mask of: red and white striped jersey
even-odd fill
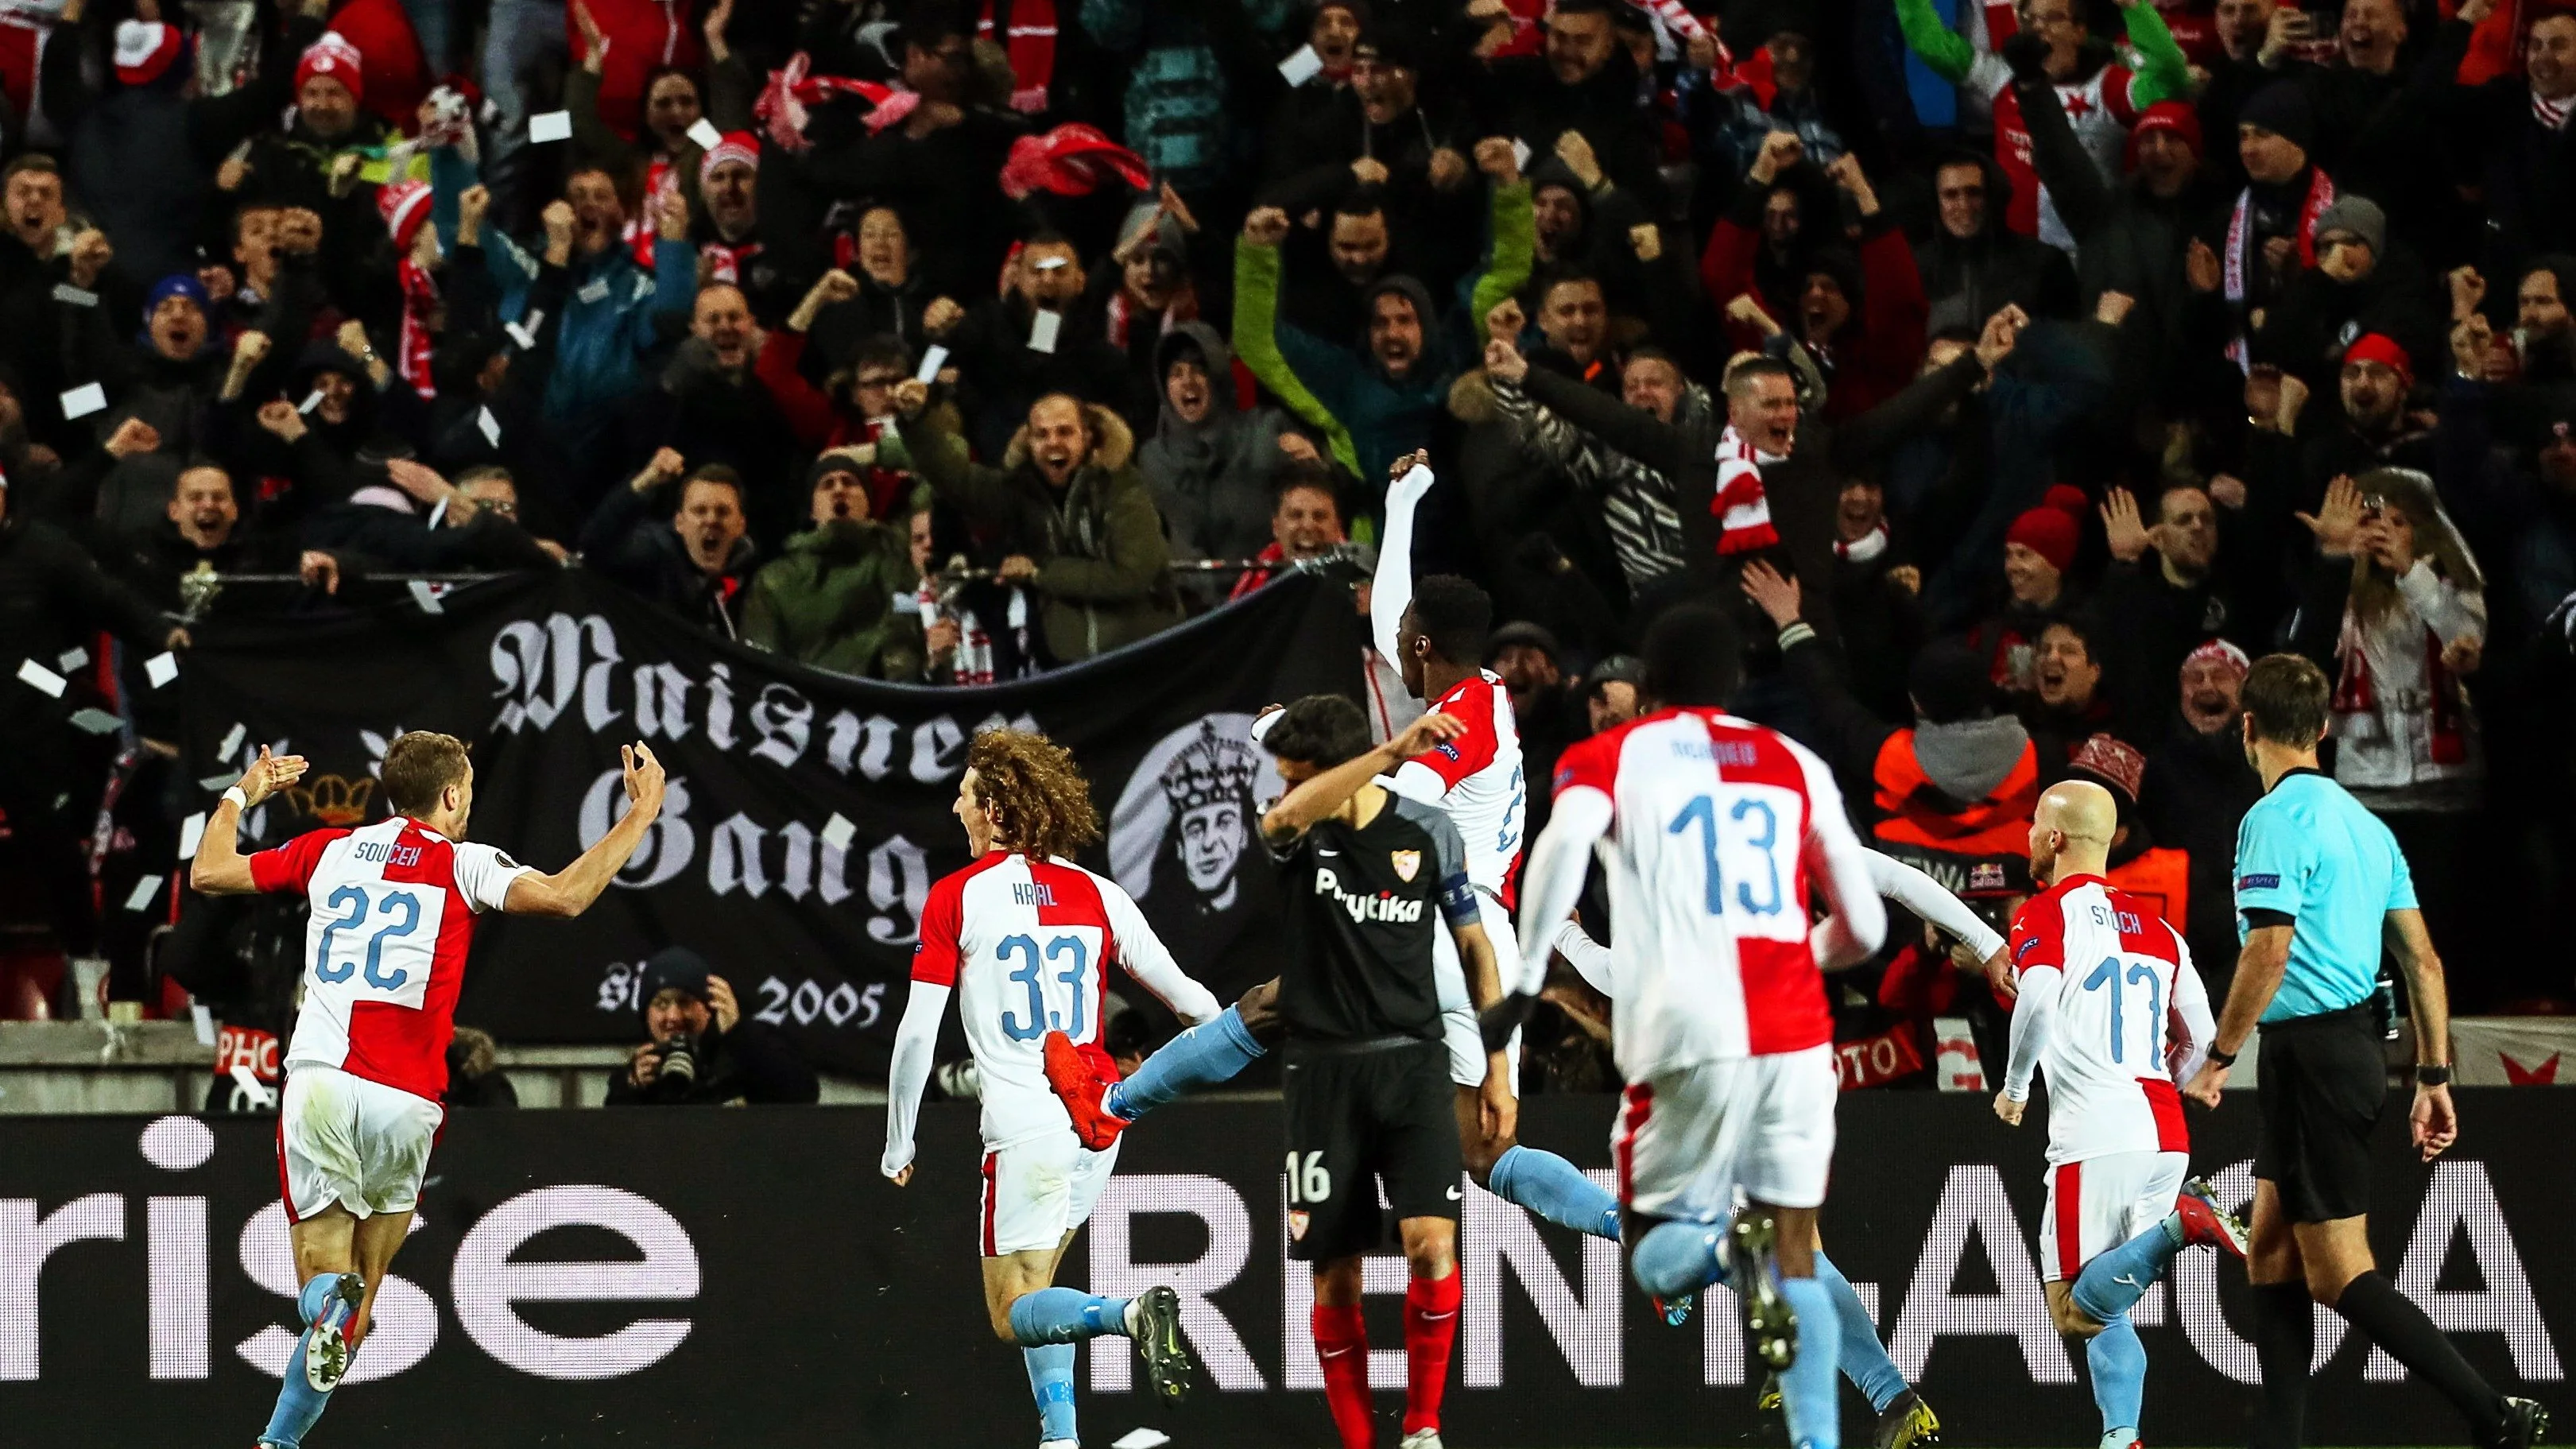
[[[2049,1095],[2049,1162],[2054,1164],[2125,1152],[2188,1151],[2187,1135],[2168,1049],[2173,1040],[2205,1043],[2213,1032],[2207,997],[2181,937],[2145,900],[2111,887],[2098,875],[2070,876],[2024,903],[2007,938],[2024,1001],[2016,1003],[2005,1094],[2026,1097],[2033,1067],[2045,1070]]]
[[[933,885],[923,914],[912,974],[913,981],[954,988],[962,1025],[980,1074],[983,1142],[991,1152],[1053,1132],[1070,1132],[1070,1118],[1044,1078],[1042,1043],[1048,1031],[1063,1031],[1109,1075],[1115,1075],[1100,1047],[1107,969],[1114,962],[1192,1024],[1213,1018],[1221,1009],[1208,990],[1181,972],[1132,899],[1115,883],[1059,858],[1040,859],[996,850]]]
[[[1864,881],[1860,847],[1829,771],[1813,754],[1779,734],[1712,708],[1662,711],[1582,741],[1561,754],[1554,786],[1560,810],[1570,792],[1596,789],[1612,801],[1612,822],[1600,846],[1617,931],[1611,950],[1615,1055],[1628,1081],[1703,1062],[1800,1051],[1831,1041],[1832,1023],[1810,936],[1811,877],[1829,870],[1826,853],[1844,851]]]
[[[1465,734],[1403,764],[1388,778],[1391,787],[1408,798],[1443,807],[1466,842],[1469,882],[1512,908],[1527,816],[1523,760],[1510,694],[1499,677],[1487,670],[1459,681],[1425,711],[1450,714],[1467,724]]]
[[[289,1071],[305,1065],[332,1067],[437,1102],[447,1086],[446,1051],[477,912],[502,909],[512,880],[530,870],[489,845],[451,841],[413,819],[399,816],[359,828],[316,830],[247,857],[253,883],[262,892],[303,891],[310,903],[302,1002],[285,1062]]]

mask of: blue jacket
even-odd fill
[[[571,265],[572,289],[560,321],[554,364],[543,399],[544,417],[556,427],[580,433],[610,424],[620,406],[645,383],[644,357],[666,338],[660,323],[667,317],[684,322],[695,306],[697,254],[690,242],[656,241],[654,269],[646,271],[622,242],[590,258],[575,258]],[[538,274],[538,258],[497,229],[487,227],[480,241],[487,268],[501,295],[500,313],[505,321],[524,322],[529,292]],[[450,148],[433,152],[434,217],[443,244],[453,248],[459,194],[475,182],[474,168]]]

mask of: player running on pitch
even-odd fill
[[[1443,808],[1464,840],[1481,925],[1498,963],[1497,993],[1524,969],[1509,913],[1527,811],[1521,752],[1510,698],[1499,678],[1479,666],[1491,620],[1491,601],[1463,577],[1433,576],[1415,584],[1410,567],[1412,517],[1434,478],[1419,451],[1397,462],[1371,605],[1377,647],[1399,662],[1408,690],[1463,727],[1437,748],[1398,764],[1380,784],[1409,799]],[[1616,1199],[1561,1156],[1516,1141],[1515,1046],[1505,1049],[1503,1070],[1491,1081],[1475,1013],[1496,998],[1479,994],[1476,975],[1461,968],[1446,934],[1435,936],[1454,1109],[1467,1168],[1475,1183],[1555,1224],[1616,1241],[1621,1231]],[[1276,981],[1255,987],[1214,1024],[1176,1037],[1125,1083],[1109,1083],[1063,1046],[1049,1043],[1049,1073],[1086,1143],[1099,1148],[1153,1107],[1231,1078],[1267,1051],[1280,1035]]]
[[[941,1020],[953,991],[982,1085],[983,1188],[979,1229],[986,1305],[995,1335],[1022,1348],[1039,1412],[1042,1449],[1072,1449],[1078,1442],[1072,1380],[1076,1341],[1104,1335],[1129,1336],[1143,1359],[1155,1398],[1171,1404],[1186,1396],[1195,1367],[1180,1334],[1178,1295],[1164,1286],[1127,1301],[1050,1286],[1062,1256],[1111,1176],[1117,1151],[1090,1152],[1076,1139],[1044,1079],[1039,1040],[1054,1031],[1083,1053],[1100,1056],[1107,969],[1115,963],[1188,1022],[1206,1022],[1219,1011],[1215,997],[1179,969],[1124,890],[1067,859],[1099,835],[1090,789],[1066,750],[1037,734],[993,729],[972,741],[955,808],[976,861],[934,885],[924,908],[909,997],[893,1049],[882,1173],[903,1187],[914,1177],[914,1130]]]
[[[643,743],[622,749],[627,812],[564,871],[547,876],[465,836],[474,798],[474,773],[465,744],[447,735],[414,730],[392,742],[377,773],[394,816],[367,826],[313,830],[277,847],[243,856],[235,845],[241,815],[303,776],[302,756],[272,757],[266,749],[210,815],[191,869],[191,885],[206,895],[303,892],[311,905],[302,1002],[287,1057],[278,1146],[304,1328],[284,1373],[277,1407],[258,1443],[268,1449],[299,1449],[368,1333],[376,1294],[407,1233],[442,1115],[453,1015],[477,914],[487,911],[573,917],[592,905],[637,848],[663,803],[664,771]]]
[[[1730,619],[1716,608],[1689,604],[1660,616],[1646,637],[1644,690],[1662,709],[1570,747],[1559,760],[1554,813],[1531,855],[1522,937],[1552,942],[1581,890],[1595,842],[1602,842],[1617,933],[1611,953],[1614,1053],[1628,1086],[1613,1144],[1627,1211],[1654,1226],[1630,1247],[1631,1276],[1658,1298],[1695,1292],[1724,1275],[1744,1306],[1750,1346],[1781,1375],[1791,1440],[1802,1449],[1837,1447],[1838,1310],[1815,1268],[1816,1218],[1830,1170],[1837,1086],[1831,1055],[1831,1022],[1820,973],[1868,957],[1885,934],[1885,913],[1827,767],[1791,740],[1722,712],[1738,680],[1741,647]],[[1485,1015],[1484,1039],[1497,1042],[1525,1016],[1537,985],[1527,980],[1508,1002]],[[1811,926],[1811,900],[1823,904],[1825,919]]]
[[[2200,1178],[2186,1182],[2189,1144],[2177,1089],[2206,1053],[2215,1025],[2205,990],[2180,937],[2147,902],[2111,887],[2103,877],[2117,816],[2111,793],[2090,781],[2065,781],[2048,789],[2038,804],[2029,838],[2030,872],[2043,891],[2025,903],[2013,922],[2009,950],[2018,981],[2007,1074],[1994,1111],[2008,1124],[2021,1124],[2035,1067],[2045,1069],[2049,1087],[2048,1195],[2040,1232],[2042,1276],[2052,1317],[2062,1334],[2082,1340],[2102,1421],[2101,1449],[2136,1449],[2147,1358],[2128,1311],[2189,1243],[2211,1243],[2243,1262],[2246,1234]],[[2180,1041],[2168,1052],[2169,1020],[2178,1024]]]
[[[1874,1449],[1906,1449],[1940,1442],[1939,1416],[1906,1379],[1879,1338],[1871,1311],[1819,1242],[1814,1246],[1815,1274],[1834,1298],[1839,1332],[1837,1360],[1840,1371],[1867,1398],[1878,1418],[1873,1439]],[[1978,962],[2000,959],[2006,942],[1971,909],[1926,873],[1877,851],[1864,849],[1875,892],[1959,941]],[[1610,949],[1593,940],[1578,923],[1569,919],[1551,943],[1586,986],[1603,998],[1600,1019],[1609,1020],[1608,998],[1613,986]],[[1756,1397],[1757,1409],[1774,1410],[1783,1407],[1776,1374]],[[1690,1294],[1666,1304],[1666,1320],[1677,1325],[1687,1317]],[[1655,713],[1660,703],[1641,697],[1641,713]]]

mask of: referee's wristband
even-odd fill
[[[2451,1082],[2452,1070],[2448,1064],[2418,1064],[2415,1069],[2416,1082],[2418,1086],[2446,1086]]]
[[[2223,1068],[2231,1068],[2238,1061],[2238,1054],[2218,1050],[2213,1047],[2208,1054],[2208,1060],[2213,1064]]]

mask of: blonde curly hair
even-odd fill
[[[967,764],[977,774],[977,800],[991,812],[998,845],[1015,853],[1044,857],[1073,855],[1100,838],[1099,818],[1087,783],[1069,751],[1040,734],[1014,730],[991,730],[977,735],[970,745]]]

